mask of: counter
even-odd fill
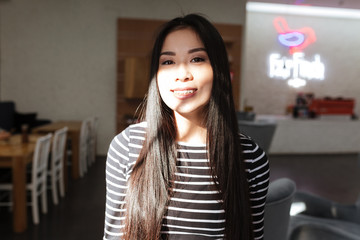
[[[316,153],[323,154],[348,153],[360,153],[360,121],[356,120],[336,119],[294,119],[290,117],[260,116],[255,121],[266,121],[276,123],[276,129],[269,149],[269,153],[274,154],[312,154]]]

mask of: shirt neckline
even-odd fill
[[[183,146],[192,147],[206,147],[206,144],[198,143],[190,143],[178,141],[176,143],[179,145]]]

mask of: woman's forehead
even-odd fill
[[[204,45],[201,39],[197,33],[196,31],[195,31],[191,28],[180,28],[182,29],[178,29],[171,32],[166,36],[162,47],[162,51],[164,50],[168,50],[175,49],[183,47],[195,48],[204,47]]]

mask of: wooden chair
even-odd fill
[[[47,135],[42,137],[37,140],[32,164],[31,177],[30,182],[26,184],[26,188],[31,194],[31,201],[27,203],[32,206],[33,223],[37,225],[39,221],[38,197],[41,196],[42,209],[42,213],[47,213],[47,169],[52,135],[51,133]],[[7,183],[3,184],[0,184],[0,191],[12,191],[13,187],[11,183]],[[7,203],[3,203],[0,205],[8,205],[12,206],[12,201]]]
[[[64,180],[64,159],[66,143],[67,134],[68,128],[64,126],[64,128],[57,130],[54,134],[52,145],[51,157],[50,168],[48,172],[49,177],[51,185],[50,186],[52,192],[52,196],[53,202],[56,206],[58,203],[58,186],[59,188],[61,197],[65,197]]]

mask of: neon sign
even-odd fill
[[[283,34],[279,34],[278,39],[282,45],[289,47],[295,47],[300,45],[304,42],[305,38],[304,34],[297,32],[290,32],[292,33]]]
[[[293,79],[300,78],[310,80],[324,80],[324,73],[325,68],[323,63],[322,63],[319,55],[315,55],[313,61],[308,61],[304,59],[304,53],[297,52],[293,54],[291,58],[282,57],[281,55],[276,53],[270,55],[269,60],[269,66],[270,64],[269,73],[269,78],[278,78],[287,79],[291,77]]]
[[[308,27],[301,28],[296,30],[290,29],[288,25],[286,20],[282,17],[278,17],[274,19],[273,23],[275,27],[275,28],[279,34],[278,37],[279,42],[283,45],[290,48],[289,49],[290,54],[292,54],[296,52],[300,52],[308,46],[316,41],[316,36],[314,31],[312,28]]]
[[[307,82],[306,80],[324,80],[325,74],[325,67],[321,60],[320,55],[316,54],[312,61],[306,60],[305,55],[302,51],[308,46],[316,41],[316,36],[314,30],[309,27],[304,27],[296,30],[290,29],[286,21],[283,17],[276,17],[273,22],[275,28],[279,34],[278,37],[279,42],[284,46],[289,48],[290,58],[276,53],[270,55],[269,60],[269,78],[278,78],[288,80],[288,85],[296,88],[305,86]]]

